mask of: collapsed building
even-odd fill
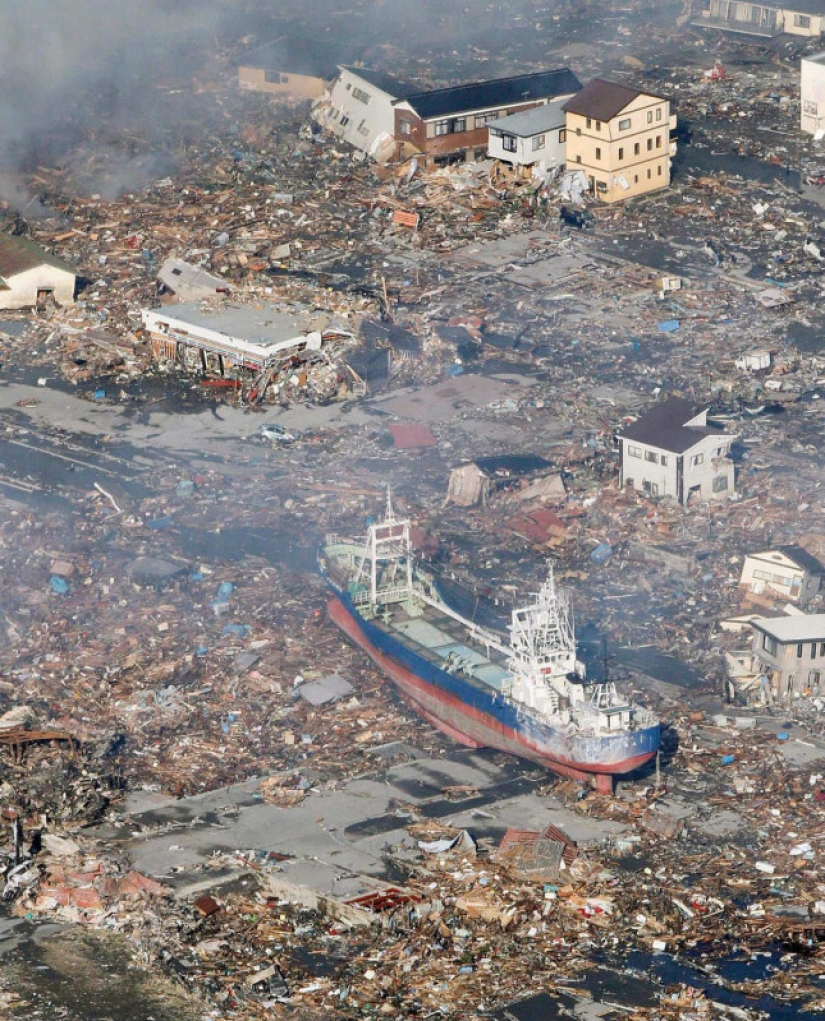
[[[190,370],[239,381],[254,379],[249,391],[257,401],[268,391],[278,396],[289,384],[305,388],[311,373],[325,381],[325,395],[331,396],[343,382],[334,367],[334,361],[356,337],[351,329],[326,314],[321,316],[264,305],[227,305],[215,310],[194,302],[180,304],[170,309],[143,309],[142,318],[156,359],[182,366]]]

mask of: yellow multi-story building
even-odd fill
[[[675,143],[671,143],[671,132],[676,127],[676,117],[670,113],[670,102],[665,98],[602,79],[594,79],[564,105],[566,120],[566,166],[569,171],[584,171],[593,195],[603,202],[612,203],[668,187],[670,183],[671,158],[675,153]]]

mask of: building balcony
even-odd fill
[[[713,16],[702,17],[691,22],[694,27],[715,29],[763,38],[772,38],[781,34],[782,30],[781,26],[776,24],[775,11],[773,18],[767,23],[763,23]]]

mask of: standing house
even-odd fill
[[[30,308],[43,309],[50,305],[60,306],[73,304],[76,285],[76,273],[70,265],[27,239],[0,233],[0,309],[15,309]]]
[[[329,103],[319,104],[314,111],[315,117],[333,134],[380,161],[390,158],[395,152],[395,126],[396,116],[393,104],[401,97],[412,91],[411,87],[379,71],[340,65],[339,75],[332,87]]]
[[[566,122],[567,166],[568,171],[583,171],[595,196],[603,202],[610,203],[669,187],[671,158],[675,153],[675,143],[671,143],[671,132],[676,128],[676,117],[670,113],[670,102],[665,98],[602,79],[594,79],[565,104]]]
[[[697,412],[689,402],[680,398],[671,398],[661,403],[622,431],[618,438],[620,453],[620,486],[628,486],[650,496],[669,497],[686,506],[691,499],[708,500],[729,498],[734,492],[734,466],[728,455],[734,437],[707,424],[707,409]]]
[[[766,38],[772,38],[784,33],[804,37],[818,37],[825,29],[825,8],[820,0],[793,0],[792,8],[784,8],[780,5],[747,3],[742,0],[709,0],[708,5],[701,13],[701,17],[693,22],[693,26]]]
[[[566,116],[562,108],[566,100],[555,100],[523,112],[504,117],[490,124],[487,154],[490,158],[499,160],[530,172],[535,170],[542,174],[565,162],[565,130]]]
[[[803,614],[776,618],[756,618],[750,622],[754,633],[752,648],[753,661],[752,668],[767,677],[773,691],[780,699],[807,691],[818,694],[825,679],[825,613],[807,615]]]
[[[821,138],[825,133],[825,51],[809,57],[802,58],[801,65],[801,129],[815,135],[819,133]]]
[[[800,546],[785,545],[747,555],[744,562],[739,584],[743,588],[757,595],[768,594],[794,602],[805,603],[814,597],[820,589],[823,571],[823,565]]]
[[[423,92],[410,93],[395,100],[394,137],[406,154],[423,153],[427,166],[485,158],[488,152],[488,126],[509,115],[523,112],[531,108],[574,95],[581,87],[579,80],[568,68],[562,68]]]
[[[300,37],[283,37],[249,51],[240,58],[238,70],[238,83],[241,90],[261,92],[273,96],[301,100],[314,100],[323,95],[329,81],[335,74],[337,60],[327,58],[317,40],[311,40]]]

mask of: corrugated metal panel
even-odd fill
[[[429,649],[436,649],[451,644],[453,640],[450,635],[424,620],[416,619],[396,625],[396,629],[406,635],[418,644]]]

